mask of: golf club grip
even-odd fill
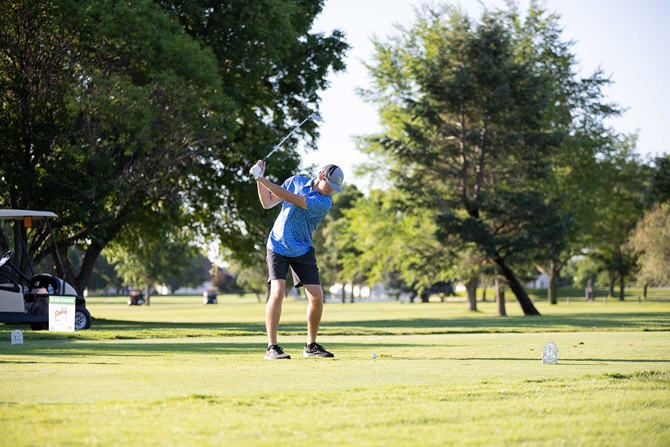
[[[262,161],[265,163],[270,156],[275,152],[277,148],[276,147],[264,157]]]

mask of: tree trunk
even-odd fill
[[[486,298],[487,292],[488,280],[486,284],[483,284],[482,297],[482,302],[486,302]]]
[[[616,273],[612,271],[610,271],[608,275],[608,298],[613,298],[614,294],[614,287],[616,279]]]
[[[477,287],[478,283],[478,278],[474,278],[469,281],[465,285],[468,297],[468,311],[477,311],[476,292]]]
[[[515,295],[525,315],[528,316],[541,315],[535,307],[521,284],[516,277],[512,270],[507,265],[505,261],[500,256],[495,256],[490,259],[496,269],[506,280],[510,288]]]
[[[66,272],[64,272],[64,278],[70,277],[71,278],[75,278],[73,285],[77,291],[78,294],[82,295],[90,280],[94,268],[94,264],[101,252],[103,248],[100,243],[93,241],[89,246],[85,253],[81,268],[78,276],[75,276],[67,254],[67,250],[63,250],[66,252],[63,261],[65,265]]]
[[[619,301],[624,301],[625,297],[624,295],[625,289],[625,275],[622,273],[619,278]]]
[[[647,293],[648,285],[649,284],[645,283],[643,289],[643,297],[646,301],[647,297]]]
[[[148,307],[150,305],[151,291],[153,282],[147,282],[146,285],[145,303]]]
[[[498,316],[507,316],[506,312],[505,303],[505,298],[503,286],[501,285],[500,280],[496,277],[494,285],[494,292],[495,298],[497,305],[497,312]]]
[[[557,305],[557,288],[556,283],[557,285],[558,269],[556,264],[554,261],[550,261],[549,266],[549,286],[547,291],[548,297],[548,302],[553,305]]]
[[[412,303],[413,303],[415,299],[418,294],[416,290],[417,289],[412,289],[411,294],[410,292],[409,302]]]
[[[354,303],[354,290],[355,284],[352,280],[351,285],[351,294],[350,303]]]
[[[92,274],[95,262],[106,245],[118,235],[126,223],[126,219],[118,219],[106,228],[106,237],[102,240],[96,241],[92,241],[85,253],[81,268],[78,275],[73,275],[72,266],[69,266],[71,277],[76,278],[75,284],[72,284],[81,295],[87,287]],[[66,255],[69,248],[72,244],[66,239],[58,246],[63,248]],[[130,215],[129,209],[124,208],[120,215]],[[69,264],[65,259],[64,263]]]

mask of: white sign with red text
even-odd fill
[[[74,332],[75,305],[76,297],[64,296],[49,296],[49,331]]]

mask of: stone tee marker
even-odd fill
[[[542,364],[557,364],[557,355],[558,351],[556,346],[553,342],[549,342],[545,344],[543,349],[543,353]]]
[[[11,336],[11,345],[23,344],[23,334],[21,330],[17,329],[12,331]]]

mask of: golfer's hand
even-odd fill
[[[263,161],[259,160],[249,171],[252,176],[256,180],[259,178],[263,177],[265,165]]]

